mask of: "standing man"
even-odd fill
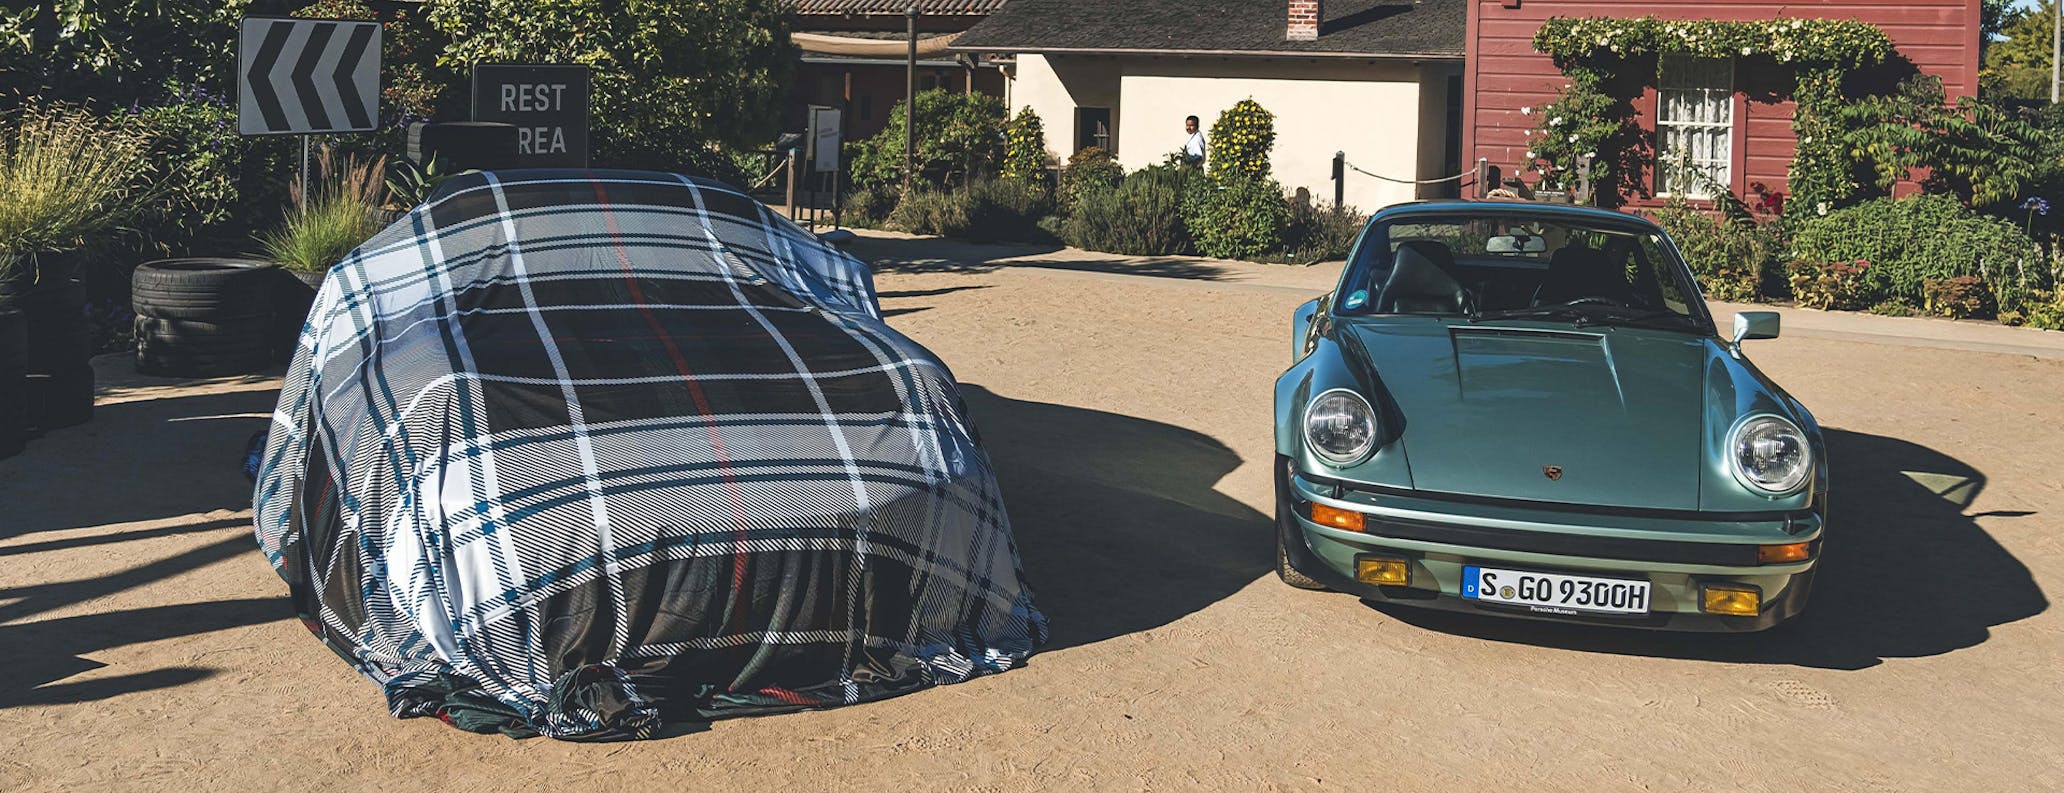
[[[1185,164],[1200,168],[1205,164],[1207,147],[1205,137],[1201,131],[1199,118],[1193,114],[1185,118],[1185,127],[1187,138],[1182,150],[1182,159]]]

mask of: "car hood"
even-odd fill
[[[1694,510],[1700,507],[1701,478],[1706,467],[1704,405],[1709,375],[1730,370],[1706,365],[1714,348],[1703,336],[1621,327],[1572,328],[1539,323],[1475,324],[1414,320],[1371,325],[1350,322],[1338,330],[1347,355],[1364,359],[1403,423],[1398,438],[1415,488],[1426,491],[1616,507]]]

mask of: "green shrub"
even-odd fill
[[[1007,113],[1000,99],[992,96],[935,89],[917,93],[912,123],[916,137],[915,160],[917,182],[935,186],[967,182],[974,176],[995,173],[1003,152],[1002,137]],[[891,109],[887,126],[870,138],[848,144],[849,170],[856,185],[877,186],[900,184],[903,176],[906,103],[899,101]]]
[[[1904,303],[1894,300],[1887,300],[1870,307],[1867,312],[1878,315],[1896,317],[1911,317],[1920,316],[1922,311]]]
[[[1115,186],[1091,187],[1082,194],[1074,211],[1061,226],[1061,237],[1069,245],[1083,249],[1131,255],[1170,255],[1182,252],[1188,244],[1180,209],[1191,184],[1203,180],[1192,168],[1156,166],[1134,172]]]
[[[966,225],[960,235],[977,242],[1004,241],[1025,242],[1042,240],[1046,235],[1039,226],[1037,221],[1051,213],[1051,201],[1043,185],[1016,180],[996,178],[976,180],[955,195],[963,202]]]
[[[378,211],[384,200],[384,162],[376,159],[367,163],[348,156],[333,157],[326,148],[316,161],[311,178],[312,195],[302,195],[296,188],[293,208],[280,228],[263,236],[261,242],[266,257],[284,268],[299,272],[322,272],[332,267],[383,227]]]
[[[1739,302],[1754,301],[1772,290],[1767,287],[1777,280],[1773,265],[1782,248],[1782,239],[1772,226],[1744,217],[1721,217],[1693,208],[1681,200],[1673,200],[1651,215],[1675,243],[1698,279],[1705,296],[1717,300]]]
[[[844,225],[863,228],[879,228],[886,222],[896,205],[895,196],[885,190],[874,188],[857,188],[844,196],[840,219]]]
[[[1857,310],[1873,305],[1872,291],[1868,282],[1875,264],[1864,260],[1853,260],[1826,262],[1807,260],[1795,260],[1787,266],[1790,286],[1795,300],[1803,307],[1827,310]]]
[[[1290,219],[1285,235],[1285,243],[1291,260],[1301,263],[1312,263],[1345,259],[1368,218],[1351,207],[1298,201],[1291,201],[1290,206]]]
[[[1072,214],[1083,194],[1093,189],[1115,187],[1124,177],[1124,172],[1111,153],[1101,148],[1092,146],[1084,148],[1072,155],[1060,174],[1056,194],[1056,198],[1060,211]]]
[[[1999,319],[2005,324],[2020,325],[2049,330],[2064,330],[2064,290],[2034,292],[2018,310],[2000,312]]]
[[[1284,236],[1290,222],[1289,202],[1285,200],[1281,185],[1272,179],[1251,178],[1235,172],[1223,172],[1208,179],[1193,180],[1182,206],[1183,222],[1197,251],[1205,256],[1239,259],[1255,259],[1284,249]]]
[[[11,269],[39,253],[72,251],[130,217],[149,195],[140,185],[148,171],[148,137],[130,120],[103,120],[77,108],[61,107],[30,108],[5,119],[0,130],[0,269]]]
[[[1212,126],[1208,140],[1208,160],[1211,174],[1215,177],[1238,176],[1253,179],[1267,179],[1270,175],[1270,155],[1275,139],[1272,114],[1250,98],[1242,100],[1222,113]]]
[[[966,202],[955,194],[947,191],[921,188],[903,192],[885,221],[888,228],[909,233],[948,236],[956,236],[965,232],[968,222]]]
[[[2038,253],[2031,239],[2011,223],[1980,215],[1945,196],[1923,195],[1905,199],[1876,199],[1801,222],[1792,244],[1798,258],[1822,261],[1867,260],[1871,265],[1863,281],[1869,304],[1892,297],[1917,306],[1925,302],[1924,284],[1927,279],[1945,280],[1967,275],[1983,279],[2002,309],[2017,309],[2034,290],[2048,287],[2048,275],[2037,265]]]
[[[238,254],[249,250],[256,231],[278,224],[289,200],[288,191],[298,165],[297,143],[284,136],[244,137],[236,132],[236,110],[225,98],[192,88],[164,103],[139,110],[136,119],[149,136],[153,178],[162,191],[162,199],[146,205],[132,222],[144,250],[133,252],[143,257]]]
[[[1924,307],[1929,314],[1955,319],[1988,316],[1994,313],[1994,301],[1989,289],[1983,281],[1975,276],[1960,276],[1950,279],[1927,279],[1923,281]]]

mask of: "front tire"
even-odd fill
[[[1277,520],[1278,526],[1276,549],[1277,553],[1277,574],[1284,583],[1294,588],[1309,590],[1327,590],[1325,585],[1299,571],[1291,564],[1287,551],[1287,532],[1295,530],[1294,522],[1286,513],[1286,507],[1279,497],[1277,506],[1278,516]]]

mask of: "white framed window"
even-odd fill
[[[1657,118],[1658,141],[1656,172],[1658,194],[1704,199],[1731,185],[1734,66],[1732,59],[1666,55],[1659,59]]]

